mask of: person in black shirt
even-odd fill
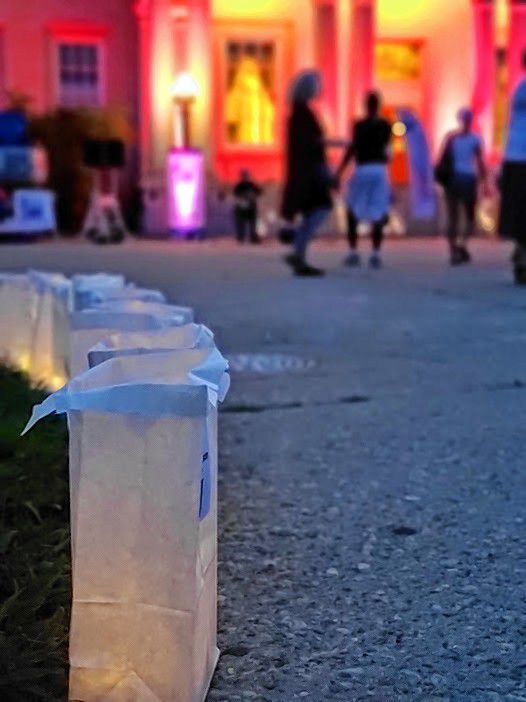
[[[360,222],[369,222],[372,226],[372,234],[373,252],[370,259],[370,266],[378,269],[381,265],[380,251],[383,239],[383,229],[388,220],[391,193],[387,170],[391,137],[391,124],[380,116],[381,99],[377,92],[368,92],[365,103],[367,117],[355,123],[351,142],[347,149],[337,173],[339,179],[350,162],[355,159],[356,167],[348,186],[347,199],[348,236],[351,252],[345,263],[350,266],[360,266],[360,258],[357,252],[358,242],[358,226]]]
[[[243,243],[248,233],[249,241],[256,244],[260,242],[256,229],[258,212],[257,201],[262,194],[262,190],[257,184],[252,181],[249,171],[245,169],[241,171],[239,181],[235,186],[233,192],[235,200],[234,215],[237,239],[239,243]]]

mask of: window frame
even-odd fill
[[[285,98],[288,82],[292,74],[291,59],[292,40],[290,22],[233,22],[221,20],[214,23],[215,72],[214,104],[222,119],[217,121],[214,131],[217,153],[224,157],[232,155],[250,153],[271,155],[283,150],[283,135],[281,127],[286,113],[286,102]],[[275,83],[274,87],[275,97],[275,138],[273,144],[236,144],[228,141],[225,122],[226,80],[228,65],[225,49],[230,41],[246,45],[252,41],[257,44],[273,44],[275,53]]]
[[[86,108],[101,109],[107,105],[107,38],[109,31],[105,25],[96,25],[89,23],[63,23],[59,22],[48,25],[49,42],[50,88],[51,102],[53,107],[69,109]],[[86,45],[95,46],[97,50],[98,68],[98,75],[97,104],[93,105],[63,105],[61,99],[60,68],[60,46],[65,44],[74,45]]]

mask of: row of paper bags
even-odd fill
[[[0,312],[3,350],[8,360],[27,359],[26,368],[34,378],[71,377],[70,381],[35,408],[25,432],[50,412],[67,413],[70,441],[70,459],[73,601],[70,635],[70,676],[69,699],[84,702],[203,702],[220,652],[216,645],[217,559],[217,407],[229,388],[228,364],[216,348],[211,331],[193,323],[191,309],[166,305],[162,293],[131,287],[120,276],[75,276],[70,280],[58,275],[30,273],[23,276],[4,276],[0,284]],[[22,320],[33,329],[27,335],[22,334]]]
[[[28,373],[32,380],[52,389],[59,389],[68,379],[87,369],[87,351],[99,340],[116,331],[150,331],[183,325],[193,321],[193,311],[189,308],[165,304],[165,297],[160,291],[139,288],[127,283],[122,275],[95,274],[76,275],[69,279],[62,274],[31,271],[25,274],[0,274],[0,359],[12,366]]]

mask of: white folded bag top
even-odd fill
[[[124,288],[125,284],[125,279],[123,275],[115,274],[98,273],[96,274],[75,274],[72,279],[75,296],[74,305],[76,310],[81,310],[90,305],[93,293],[100,290],[115,290]]]
[[[144,302],[165,303],[167,298],[160,290],[136,287],[134,284],[129,284],[124,287],[115,289],[111,288],[102,288],[91,291],[91,297],[90,304],[98,304],[111,301],[122,300],[139,300]]]
[[[123,300],[116,299],[101,303],[93,306],[94,309],[105,310],[110,310],[120,312],[144,314],[160,315],[164,317],[171,315],[182,317],[185,323],[190,323],[194,321],[194,313],[192,308],[183,306],[159,303],[133,299]]]
[[[139,332],[118,332],[111,334],[92,348],[88,354],[88,361],[89,367],[93,367],[111,358],[118,356],[135,355],[147,353],[153,353],[163,350],[176,350],[202,348],[211,348],[215,346],[213,333],[205,326],[191,323],[187,325],[143,333]]]
[[[0,274],[0,359],[18,370],[30,372],[33,339],[37,317],[38,303],[37,292],[28,274]]]
[[[73,562],[73,602],[70,638],[70,699],[86,702],[204,702],[217,659],[216,633],[217,507],[217,403],[223,399],[229,387],[228,364],[215,347],[116,357],[91,369],[35,407],[25,432],[44,416],[53,412],[67,412],[70,437],[71,519]]]
[[[90,349],[103,339],[116,332],[120,331],[143,332],[164,329],[171,327],[182,326],[188,322],[187,308],[183,308],[183,312],[178,308],[173,306],[151,303],[142,303],[136,306],[127,300],[126,304],[114,303],[107,303],[72,314],[70,320],[70,368],[72,377],[83,372],[88,368],[88,353]]]

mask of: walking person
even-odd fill
[[[444,187],[448,216],[448,237],[451,265],[458,265],[469,263],[471,259],[467,246],[468,239],[473,235],[475,227],[475,217],[479,180],[487,188],[487,171],[483,154],[483,142],[481,136],[473,131],[473,113],[469,108],[463,108],[458,112],[459,129],[446,137],[441,157],[435,172],[436,180]],[[459,222],[461,211],[465,213],[465,227],[463,232],[459,232]]]
[[[389,216],[391,193],[387,167],[390,156],[391,126],[389,122],[380,116],[381,100],[379,93],[372,91],[366,95],[365,104],[366,117],[355,123],[351,142],[346,151],[337,172],[338,181],[353,158],[357,164],[349,182],[346,199],[347,209],[348,238],[351,251],[345,262],[349,267],[360,266],[361,260],[358,251],[358,229],[360,222],[369,222],[372,227],[372,252],[369,263],[372,268],[381,268],[381,250],[383,239],[383,231]]]
[[[500,236],[516,241],[516,246],[512,259],[515,281],[521,285],[526,285],[526,51],[522,57],[522,65],[524,74],[513,95],[512,99],[507,141],[504,154],[501,181],[501,203],[499,227]]]
[[[321,77],[317,71],[304,71],[299,74],[292,83],[289,95],[291,107],[287,128],[286,178],[282,206],[282,215],[285,220],[291,222],[300,214],[303,218],[294,235],[294,252],[284,259],[296,276],[320,276],[324,274],[322,270],[308,264],[306,260],[307,248],[317,230],[329,215],[332,207],[331,188],[334,184],[326,160],[324,136],[321,126],[310,104],[321,94]]]
[[[249,241],[254,244],[259,244],[261,241],[257,234],[258,200],[262,193],[262,189],[251,179],[250,173],[247,169],[243,169],[240,174],[240,178],[237,184],[234,186],[233,193],[235,199],[234,214],[237,241],[242,244],[248,236]]]

